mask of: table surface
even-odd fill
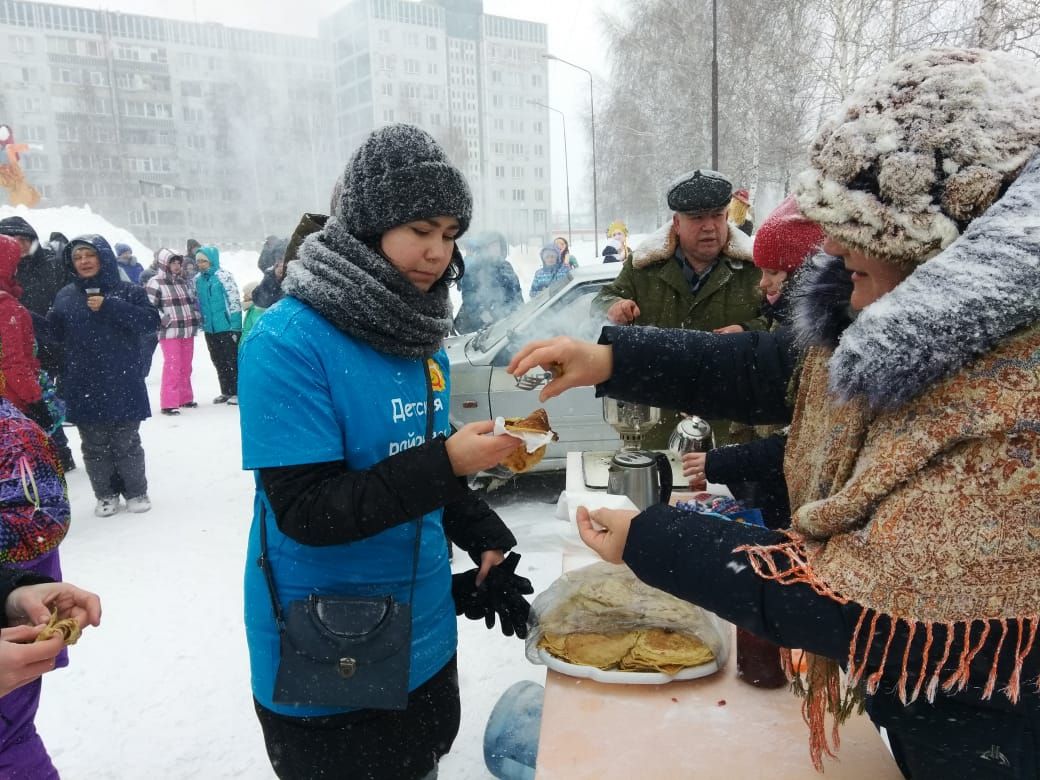
[[[625,685],[600,683],[547,671],[536,777],[540,780],[632,780],[638,778],[767,778],[781,780],[817,777],[808,754],[808,732],[801,716],[801,701],[786,689],[762,690],[736,678],[734,652],[721,671],[706,678],[658,685]],[[902,777],[878,733],[865,716],[853,716],[842,728],[837,760],[825,759],[826,780],[897,780]],[[563,569],[577,568],[595,560],[587,556],[565,556]]]

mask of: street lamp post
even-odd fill
[[[549,60],[557,61],[582,71],[588,75],[590,88],[590,113],[592,137],[592,156],[593,196],[594,238],[595,255],[599,257],[598,244],[599,233],[598,224],[598,197],[595,124],[593,90],[593,77],[590,70],[552,54],[544,53],[543,57]]]
[[[535,100],[528,100],[527,102],[554,112],[560,115],[563,129],[563,143],[565,163],[566,200],[568,231],[568,247],[573,243],[572,232],[569,181],[569,168],[566,125],[565,114],[560,110]]]
[[[712,169],[718,171],[719,167],[718,150],[718,69],[717,46],[717,0],[712,1],[712,52],[711,75],[711,109],[712,137],[711,141]]]

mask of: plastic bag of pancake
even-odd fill
[[[712,613],[641,582],[627,566],[600,562],[564,574],[534,600],[531,608],[526,649],[528,660],[541,664],[540,649],[569,663],[623,671],[663,672],[669,674],[715,660],[721,669],[730,653],[730,634],[727,624]]]

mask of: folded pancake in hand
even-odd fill
[[[551,431],[547,413],[544,408],[539,408],[524,418],[505,418],[504,422],[506,431],[510,433],[521,434],[528,433],[543,434],[552,433],[554,442],[559,437]],[[521,442],[501,463],[516,474],[529,470],[542,460],[545,454],[547,445],[543,445],[532,452],[528,452],[525,443]]]
[[[57,635],[61,635],[66,646],[75,644],[81,635],[82,631],[77,621],[73,617],[59,620],[56,607],[51,612],[49,621],[36,637],[35,642],[41,642]]]

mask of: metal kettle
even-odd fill
[[[607,493],[627,496],[641,512],[656,503],[668,503],[672,489],[672,473],[670,461],[664,453],[635,450],[615,452],[608,467],[608,478]]]

